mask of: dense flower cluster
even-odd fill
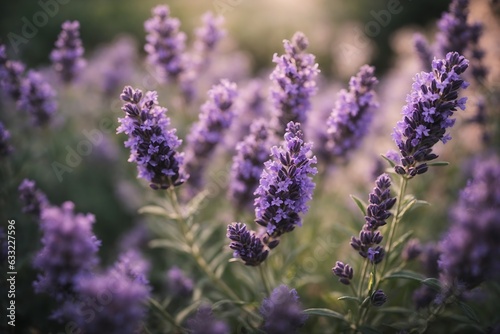
[[[267,258],[269,251],[264,245],[262,240],[255,232],[247,230],[246,225],[241,223],[233,223],[228,226],[227,231],[227,236],[231,241],[229,247],[234,251],[233,256],[236,258],[241,258],[247,266],[257,266]]]
[[[450,285],[456,283],[462,284],[470,290],[485,280],[498,280],[500,276],[500,247],[498,241],[500,237],[500,160],[496,155],[487,159],[477,162],[475,166],[472,179],[461,193],[458,202],[451,212],[451,219],[452,225],[440,245],[441,255],[439,263],[442,279]]]
[[[260,308],[260,312],[264,319],[263,329],[266,333],[281,334],[287,334],[296,333],[299,328],[303,326],[308,317],[307,315],[303,313],[302,307],[299,301],[299,297],[295,289],[290,289],[285,285],[280,285],[272,291],[271,297],[264,299]]]
[[[18,188],[20,200],[22,205],[22,211],[29,214],[39,217],[43,209],[50,205],[46,196],[43,192],[36,188],[36,185],[34,181],[28,179],[24,179],[21,183]]]
[[[352,267],[348,264],[346,264],[340,261],[336,261],[335,265],[332,269],[333,274],[339,277],[339,281],[344,284],[346,285],[350,285],[354,272]]]
[[[55,48],[50,55],[50,58],[54,66],[54,68],[59,74],[63,82],[68,83],[74,81],[80,74],[86,63],[83,58],[84,50],[80,36],[80,25],[78,21],[67,21],[62,24],[62,30],[55,44]]]
[[[439,141],[445,143],[452,138],[446,130],[454,125],[455,120],[451,118],[457,108],[464,110],[466,98],[458,98],[458,92],[460,88],[465,88],[469,85],[459,76],[468,68],[468,61],[462,56],[455,52],[451,52],[446,55],[446,59],[435,59],[432,64],[433,71],[431,73],[423,72],[415,76],[411,94],[407,95],[407,103],[403,108],[404,119],[398,122],[392,135],[402,155],[401,161],[402,165],[396,166],[396,173],[410,177],[427,172],[428,167],[426,162],[434,159],[438,156],[432,152],[433,146]]]
[[[374,74],[374,68],[370,66],[365,65],[360,68],[358,73],[350,79],[349,86],[349,90],[341,90],[338,95],[336,103],[327,121],[327,134],[328,139],[326,147],[330,153],[333,160],[344,158],[361,144],[363,137],[367,134],[369,126],[373,117],[373,111],[379,106],[375,99],[375,94],[374,89],[378,81]]]
[[[181,142],[176,135],[176,129],[167,130],[171,121],[166,115],[167,109],[158,105],[156,91],[149,91],[143,94],[141,90],[126,86],[119,98],[125,103],[122,109],[127,115],[123,118],[118,119],[121,125],[117,128],[117,133],[124,133],[130,137],[124,144],[131,149],[129,161],[138,163],[138,176],[150,182],[151,189],[166,189],[172,186],[178,186],[184,182],[185,178],[180,169],[183,162],[183,155],[175,150],[180,146]]]
[[[25,68],[24,64],[18,61],[9,60],[6,54],[6,50],[5,46],[0,44],[0,88],[15,101],[19,99],[21,95],[21,85]]]
[[[278,124],[276,124],[278,133],[282,134],[290,121],[294,122],[305,123],[307,115],[311,108],[310,98],[316,93],[317,89],[315,79],[319,72],[317,64],[313,55],[305,52],[309,43],[305,35],[300,32],[296,32],[290,41],[284,39],[284,43],[285,54],[281,55],[274,54],[273,58],[273,62],[277,64],[275,69],[269,77],[274,82],[271,91],[271,96]]]
[[[186,298],[190,296],[193,292],[194,287],[194,283],[192,279],[186,276],[184,272],[178,267],[174,266],[168,270],[167,275],[167,281],[169,292],[174,296],[182,298]]]
[[[40,73],[30,70],[27,74],[25,79],[23,80],[20,88],[21,94],[18,103],[19,109],[26,111],[31,116],[33,124],[38,126],[48,124],[56,111],[58,106],[55,98],[56,94],[55,92],[48,82],[46,82]]]
[[[0,122],[0,159],[8,155],[13,151],[13,147],[10,144],[10,135],[9,131],[5,128],[2,122]]]
[[[130,279],[138,282],[142,284],[147,285],[149,282],[147,278],[148,272],[149,274],[151,264],[144,258],[138,250],[134,249],[130,249],[120,254],[118,261],[114,265],[113,270],[114,270],[124,275]]]
[[[312,143],[304,143],[304,137],[300,123],[289,122],[286,128],[285,141],[282,147],[273,146],[271,150],[271,159],[265,162],[259,186],[255,192],[255,207],[256,223],[266,228],[267,234],[272,238],[277,238],[283,234],[291,231],[297,226],[301,226],[302,220],[299,214],[307,212],[308,208],[307,202],[311,199],[315,185],[312,180],[311,175],[317,174],[317,169],[313,166],[316,162],[316,157],[309,157],[311,151]]]
[[[201,305],[197,311],[196,315],[188,320],[187,324],[191,334],[229,334],[230,330],[228,326],[224,321],[216,319],[213,315],[211,307],[208,305]]]
[[[70,202],[64,202],[61,207],[47,207],[42,210],[40,227],[43,233],[42,241],[43,247],[36,256],[33,263],[34,267],[42,271],[34,283],[35,291],[39,293],[45,292],[60,300],[66,296],[75,292],[75,285],[81,277],[90,273],[92,269],[98,262],[97,253],[100,243],[92,231],[92,224],[96,221],[92,214],[74,214],[74,204]]]

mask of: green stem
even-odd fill
[[[162,316],[169,323],[175,328],[180,331],[184,331],[184,329],[179,325],[177,323],[173,316],[162,307],[155,299],[151,298],[150,297],[149,302]]]

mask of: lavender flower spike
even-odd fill
[[[317,173],[317,169],[313,166],[316,162],[316,156],[309,157],[311,151],[312,143],[304,143],[304,136],[300,124],[291,122],[287,124],[284,145],[279,148],[275,146],[271,149],[271,159],[265,162],[265,167],[262,173],[259,186],[255,192],[255,207],[256,223],[265,227],[268,235],[272,238],[276,238],[287,232],[291,231],[297,226],[301,226],[302,220],[299,214],[307,212],[308,208],[307,202],[312,198],[313,191],[315,186],[310,176]]]
[[[346,285],[350,285],[353,277],[354,272],[351,266],[340,261],[336,261],[335,265],[332,269],[333,274],[339,277],[339,281],[343,284]]]
[[[426,162],[434,159],[438,156],[432,152],[433,146],[439,141],[445,143],[452,138],[446,131],[454,125],[455,120],[451,118],[458,107],[464,111],[467,98],[458,98],[459,89],[468,87],[468,83],[461,78],[461,74],[468,68],[469,61],[456,52],[449,52],[444,59],[435,59],[432,63],[432,73],[422,72],[415,76],[411,94],[407,95],[407,102],[402,111],[404,118],[397,123],[392,136],[402,155],[401,164],[395,167],[397,173],[410,177],[427,172],[428,167]]]
[[[234,250],[233,256],[236,258],[241,258],[247,266],[258,266],[268,257],[269,250],[265,248],[261,239],[252,231],[247,230],[246,225],[241,223],[233,223],[228,226],[227,231],[227,237],[232,241],[229,246],[230,248]]]
[[[55,98],[56,94],[52,87],[44,79],[41,74],[35,71],[29,71],[26,76],[21,85],[21,94],[18,103],[18,108],[27,112],[31,115],[32,123],[35,125],[40,126],[48,124],[56,111],[58,106]]]
[[[18,61],[13,61],[8,59],[6,53],[5,46],[0,44],[0,88],[6,92],[14,101],[17,101],[21,95],[21,85],[25,68],[24,64]]]
[[[43,272],[34,283],[35,291],[38,293],[47,292],[59,301],[66,296],[75,292],[75,285],[82,275],[87,275],[98,262],[97,253],[100,242],[92,232],[92,224],[96,221],[92,214],[74,214],[74,204],[70,202],[64,202],[61,207],[48,207],[42,210],[41,217],[41,229],[43,233],[42,241],[43,247],[36,256],[34,260],[34,267]]]
[[[346,158],[348,154],[359,146],[367,132],[372,119],[374,109],[378,108],[378,104],[375,100],[375,95],[374,88],[378,81],[374,74],[374,67],[365,65],[360,68],[358,73],[350,79],[349,86],[349,90],[341,90],[338,95],[336,103],[327,121],[328,133],[327,149],[331,154],[333,160]]]
[[[48,200],[45,194],[37,188],[35,182],[28,179],[24,179],[18,188],[20,200],[23,206],[22,211],[33,215],[39,218],[41,213],[43,209],[49,206]]]
[[[1,162],[2,158],[8,156],[13,150],[12,146],[10,144],[10,134],[8,130],[6,130],[2,122],[0,122],[0,160]]]
[[[70,83],[76,79],[86,64],[85,60],[83,58],[84,50],[80,36],[80,25],[78,21],[67,21],[62,24],[62,30],[55,44],[55,49],[51,52],[50,57],[55,69],[59,74],[64,83]]]
[[[273,82],[273,86],[271,90],[271,96],[278,125],[277,133],[282,134],[289,121],[295,122],[304,123],[311,108],[310,98],[316,93],[317,89],[315,79],[319,72],[318,66],[313,55],[305,52],[309,43],[305,35],[300,32],[296,32],[290,41],[284,39],[284,43],[285,54],[280,56],[274,53],[273,62],[277,64],[275,69],[269,77]]]
[[[186,178],[180,170],[183,162],[183,155],[175,150],[180,146],[181,142],[175,134],[175,129],[168,130],[170,119],[165,115],[168,109],[158,106],[157,95],[156,91],[149,91],[143,94],[141,90],[126,86],[119,98],[125,103],[122,109],[127,115],[123,118],[118,119],[121,124],[117,129],[117,133],[124,133],[130,137],[124,144],[131,149],[129,161],[138,163],[138,176],[147,180],[153,189],[164,189],[182,184]]]
[[[225,19],[221,16],[214,16],[214,14],[210,12],[206,12],[202,17],[203,24],[204,25],[196,29],[195,34],[196,38],[194,42],[194,48],[196,55],[198,58],[196,62],[198,67],[202,67],[208,60],[207,56],[215,49],[220,40],[224,37],[226,33],[221,27]]]
[[[167,275],[167,281],[169,293],[176,297],[183,298],[187,298],[191,296],[193,292],[194,287],[194,283],[191,278],[186,276],[184,272],[178,267],[174,266],[168,270]]]
[[[228,326],[224,321],[216,319],[213,315],[212,310],[210,306],[205,304],[200,306],[195,316],[188,319],[187,324],[188,328],[192,334],[229,334],[230,330]]]
[[[450,5],[449,12],[444,13],[438,23],[439,31],[436,37],[437,46],[440,55],[445,55],[446,53],[454,51],[463,55],[471,39],[471,31],[469,26],[467,23],[469,0],[453,0]]]
[[[290,289],[285,285],[281,285],[272,291],[271,296],[263,300],[260,311],[264,319],[264,323],[263,328],[266,333],[281,334],[288,334],[297,333],[298,329],[303,326],[308,317],[307,315],[303,313],[302,307],[299,301],[299,297],[295,289]]]

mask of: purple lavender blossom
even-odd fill
[[[236,258],[240,258],[244,261],[245,265],[254,266],[258,266],[267,258],[269,251],[264,245],[262,240],[255,232],[247,230],[246,224],[241,223],[233,223],[227,226],[227,236],[231,241],[229,247],[234,250],[233,255]]]
[[[42,126],[48,124],[56,111],[58,106],[55,98],[56,94],[55,92],[48,82],[46,82],[40,73],[30,70],[27,74],[21,85],[20,91],[21,93],[18,103],[18,108],[24,110],[30,114],[33,124],[37,126]]]
[[[49,206],[48,200],[45,194],[36,187],[36,183],[33,181],[28,179],[24,179],[18,188],[20,200],[23,206],[22,211],[26,213],[31,214],[39,218],[41,213],[43,209]]]
[[[67,84],[74,81],[80,74],[86,63],[83,58],[84,50],[80,36],[80,23],[77,21],[67,21],[62,24],[62,29],[55,44],[55,49],[51,52],[50,57],[53,64],[54,68],[59,74],[63,82]]]
[[[187,323],[187,327],[192,334],[229,334],[230,332],[229,326],[223,321],[216,319],[213,315],[211,307],[208,305],[203,305],[199,307],[195,316],[188,319]]]
[[[0,122],[0,160],[8,155],[13,152],[13,148],[10,144],[10,133],[4,126],[2,122]]]
[[[203,182],[202,178],[204,169],[207,163],[218,144],[222,142],[224,133],[230,126],[234,116],[233,105],[237,96],[237,88],[236,84],[225,80],[221,80],[220,84],[213,86],[208,93],[208,99],[201,107],[201,111],[199,117],[199,121],[193,125],[187,138],[186,157],[185,170],[190,175],[189,184],[194,190],[201,188]]]
[[[130,249],[122,253],[119,257],[118,261],[114,265],[113,269],[128,277],[130,279],[138,282],[145,285],[149,284],[147,277],[149,273],[151,265],[149,261],[147,261],[139,251],[135,249]]]
[[[333,274],[339,277],[339,281],[343,284],[348,285],[350,285],[354,272],[352,267],[348,264],[344,264],[344,263],[340,261],[336,261],[335,265],[332,269]]]
[[[462,284],[467,289],[472,289],[486,280],[500,280],[500,246],[498,242],[500,235],[500,179],[500,159],[496,156],[492,156],[486,159],[478,161],[475,166],[472,179],[461,193],[457,204],[451,211],[450,216],[452,224],[440,244],[441,250],[441,256],[439,262],[441,277],[448,285]]]
[[[207,63],[209,54],[214,51],[221,39],[225,36],[226,32],[221,27],[224,22],[224,18],[221,16],[214,16],[214,14],[210,12],[206,12],[202,17],[203,25],[195,30],[194,53],[196,60],[197,67],[204,67]]]
[[[159,5],[152,9],[152,17],[145,22],[144,26],[147,33],[146,40],[146,44],[144,48],[148,55],[148,61],[159,71],[161,80],[176,80],[180,74],[184,71],[183,55],[185,47],[186,36],[183,32],[179,31],[180,21],[176,18],[171,18],[169,6],[164,5]]]
[[[175,129],[168,130],[171,121],[166,115],[167,109],[159,106],[156,91],[148,91],[144,96],[141,90],[126,86],[119,98],[126,103],[121,109],[126,113],[126,117],[118,119],[121,125],[117,128],[117,133],[124,133],[130,137],[124,144],[131,149],[129,162],[136,162],[138,166],[138,176],[150,182],[150,187],[154,189],[166,189],[172,186],[177,186],[185,182],[185,177],[180,170],[183,162],[183,154],[176,151],[182,141],[177,138]]]
[[[59,301],[69,294],[74,293],[75,285],[80,277],[88,275],[94,266],[98,263],[97,252],[101,243],[92,232],[92,225],[95,221],[94,216],[90,214],[74,214],[74,204],[70,202],[64,202],[61,207],[45,207],[41,213],[41,229],[43,233],[42,241],[43,247],[36,256],[33,263],[34,267],[42,271],[34,283],[36,293],[48,293]]]
[[[449,11],[444,13],[438,23],[439,32],[436,37],[437,47],[440,55],[445,55],[449,52],[455,51],[463,55],[471,39],[469,26],[467,23],[469,0],[453,0],[450,5]]]
[[[317,169],[313,166],[316,162],[316,156],[310,158],[312,143],[304,143],[304,137],[300,123],[289,122],[286,128],[285,141],[282,147],[272,146],[270,160],[265,162],[259,186],[255,192],[255,207],[256,223],[265,227],[268,235],[272,238],[277,238],[283,234],[292,231],[297,226],[301,226],[302,220],[298,214],[308,212],[307,202],[311,199],[315,185],[310,176],[317,173]]]
[[[285,285],[281,285],[274,289],[270,297],[263,300],[260,311],[264,319],[263,330],[268,333],[279,334],[289,334],[296,333],[299,328],[303,326],[308,317],[307,315],[303,313],[302,307],[299,301],[299,297],[295,289],[290,289]]]
[[[351,77],[349,84],[349,90],[341,90],[337,96],[337,101],[327,121],[327,128],[328,140],[326,146],[333,160],[346,159],[349,153],[359,147],[364,136],[368,133],[368,129],[372,119],[374,110],[379,106],[375,99],[375,95],[374,88],[378,82],[377,78],[374,75],[374,67],[364,65],[360,69],[356,76]]]
[[[15,101],[17,101],[21,95],[21,85],[25,68],[24,64],[18,61],[9,60],[7,57],[5,47],[4,45],[0,45],[0,88]]]
[[[415,33],[413,37],[414,39],[413,41],[415,50],[424,70],[429,70],[433,59],[433,52],[427,40],[424,36],[419,33]]]
[[[411,94],[407,95],[407,102],[402,111],[404,118],[397,123],[392,136],[398,147],[402,156],[401,160],[402,165],[396,166],[396,172],[410,177],[427,172],[428,167],[426,162],[438,157],[432,151],[433,146],[439,141],[445,143],[452,138],[446,130],[454,125],[455,120],[451,118],[457,108],[464,110],[467,98],[458,98],[458,92],[460,88],[465,88],[469,85],[459,76],[468,68],[468,61],[462,56],[455,52],[451,52],[446,55],[446,59],[435,59],[432,64],[433,71],[431,73],[423,72],[415,76]]]
[[[260,177],[264,166],[264,162],[268,160],[269,156],[269,152],[273,141],[273,136],[267,124],[262,118],[252,123],[250,130],[250,134],[237,144],[236,149],[236,154],[233,158],[233,162],[231,170],[229,188],[229,196],[232,202],[240,209],[249,209],[253,208],[253,195],[259,184]]]
[[[382,306],[387,301],[387,297],[385,293],[381,290],[380,289],[372,293],[370,300],[370,301],[373,306],[378,307]]]
[[[274,53],[273,62],[277,64],[275,69],[269,77],[273,82],[273,86],[271,90],[271,96],[277,121],[277,133],[282,134],[290,121],[294,122],[305,123],[307,115],[311,108],[310,98],[316,93],[317,89],[315,79],[319,72],[317,64],[313,55],[305,52],[309,43],[305,35],[300,32],[296,32],[290,41],[284,39],[284,43],[285,54],[280,56]]]
[[[401,253],[402,258],[406,261],[411,261],[419,257],[422,252],[422,246],[419,240],[419,239],[414,238],[409,240],[403,250],[402,255]]]
[[[178,267],[174,266],[168,270],[167,274],[167,278],[168,290],[173,296],[183,298],[187,298],[191,296],[193,292],[194,287],[194,283],[192,279],[186,276],[184,272]]]

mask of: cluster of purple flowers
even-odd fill
[[[55,44],[55,48],[50,55],[50,58],[53,64],[55,70],[60,76],[61,80],[65,83],[73,82],[79,75],[86,64],[85,60],[83,58],[84,50],[80,36],[80,25],[78,21],[67,21],[62,24],[62,30]]]
[[[7,57],[5,45],[0,45],[0,88],[15,101],[19,99],[21,95],[21,85],[23,78],[25,67],[22,63],[18,61],[10,60]]]
[[[169,291],[173,296],[181,298],[187,298],[191,296],[193,292],[194,287],[194,283],[192,279],[186,276],[184,272],[178,267],[174,266],[168,270],[167,275],[167,282]]]
[[[246,265],[253,266],[258,266],[267,258],[269,251],[265,246],[260,236],[256,232],[248,230],[246,225],[242,223],[233,223],[227,226],[227,236],[231,241],[229,247],[234,251],[232,255],[236,258],[240,258]],[[268,248],[272,248],[272,244],[271,246]]]
[[[271,91],[271,97],[277,122],[276,126],[277,133],[283,134],[286,127],[289,122],[297,122],[304,124],[307,118],[307,114],[311,108],[310,98],[316,93],[317,89],[315,79],[319,72],[318,65],[315,61],[314,55],[305,52],[309,43],[305,35],[300,32],[296,32],[290,41],[284,39],[284,43],[285,54],[279,56],[275,53],[273,57],[273,62],[277,64],[270,77],[273,83]]]
[[[458,98],[459,88],[465,88],[469,85],[460,76],[468,68],[468,61],[462,56],[455,52],[451,52],[446,55],[446,59],[435,59],[432,63],[432,73],[422,72],[415,76],[411,94],[407,95],[407,102],[402,111],[404,118],[397,123],[392,136],[399,149],[401,156],[401,165],[397,165],[395,169],[397,173],[409,177],[424,173],[428,170],[427,162],[438,157],[432,151],[434,145],[439,141],[445,143],[452,138],[446,130],[454,125],[455,121],[452,117],[457,108],[464,110],[467,98]]]
[[[180,146],[181,142],[175,134],[175,129],[168,130],[171,121],[166,115],[167,109],[158,105],[156,91],[149,91],[143,94],[141,90],[126,86],[119,98],[125,103],[122,109],[127,115],[123,118],[118,119],[121,125],[117,128],[117,133],[124,133],[130,137],[124,144],[131,149],[129,161],[138,163],[138,176],[150,182],[151,189],[165,189],[182,184],[186,179],[181,170],[183,155],[175,150]]]
[[[187,326],[191,333],[196,334],[229,334],[230,332],[229,326],[223,321],[215,318],[213,314],[211,306],[204,304],[198,308],[196,315],[187,321]]]
[[[19,196],[21,202],[23,206],[22,211],[26,213],[31,214],[39,218],[41,213],[43,209],[49,206],[50,204],[45,194],[36,187],[36,183],[33,181],[28,179],[24,179],[18,188]]]

